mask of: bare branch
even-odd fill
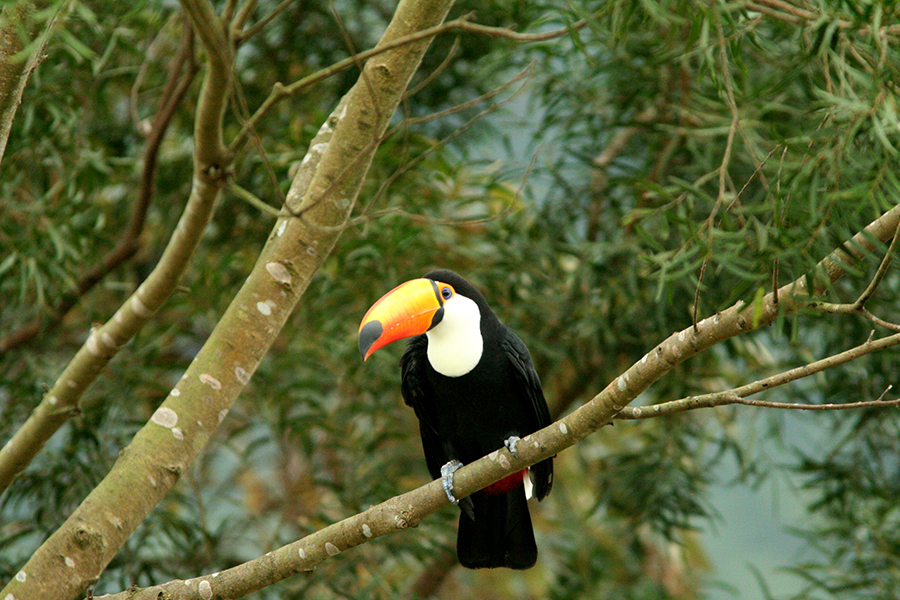
[[[746,400],[746,397],[798,380],[856,359],[862,356],[900,344],[900,333],[876,340],[869,339],[865,343],[843,352],[730,390],[690,397],[645,407],[626,407],[617,415],[616,419],[634,420],[669,415],[696,409],[737,404],[775,408],[785,408],[805,410],[830,410],[853,409],[874,406],[891,406],[900,404],[900,400],[888,401],[879,400],[841,404],[825,404],[817,405]]]
[[[296,0],[284,0],[278,5],[268,14],[248,29],[243,30],[244,25],[249,16],[251,7],[255,6],[256,2],[255,1],[248,1],[237,14],[232,24],[238,43],[242,43],[251,38],[261,31],[275,18],[290,6]]]
[[[900,227],[898,227],[894,234],[882,260],[872,279],[866,289],[852,305],[860,311],[872,296],[880,284],[890,265],[900,232]]]

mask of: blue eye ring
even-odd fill
[[[453,295],[453,290],[449,286],[447,287],[443,287],[441,290],[441,295],[444,300],[449,300]]]

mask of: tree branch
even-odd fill
[[[746,397],[798,380],[856,359],[865,355],[892,347],[900,344],[900,333],[876,340],[869,340],[858,346],[838,354],[729,390],[690,397],[645,407],[625,407],[615,418],[626,420],[644,419],[675,414],[691,410],[736,404],[784,409],[815,410],[836,410],[855,409],[876,406],[894,406],[900,404],[900,399],[891,401],[878,400],[849,403],[807,404],[747,400]]]
[[[40,34],[43,40],[26,56],[22,56],[25,46],[24,42],[37,38],[41,24],[35,14],[38,8],[33,0],[19,0],[18,2],[5,4],[0,13],[0,164],[4,156],[12,124],[23,94],[28,79],[34,70],[43,59],[47,41],[59,15],[53,18],[44,32]]]

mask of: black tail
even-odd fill
[[[506,567],[514,569],[528,569],[536,563],[537,549],[524,490],[521,486],[506,493],[492,495],[482,491],[471,496],[474,507],[474,521],[465,512],[461,512],[458,534],[457,547],[459,561],[465,567],[473,569],[480,568]]]

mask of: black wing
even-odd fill
[[[405,403],[413,408],[419,421],[421,438],[427,466],[430,474],[435,479],[441,477],[441,467],[452,458],[446,455],[442,442],[437,433],[434,395],[425,372],[427,365],[427,339],[424,334],[410,340],[400,362],[401,372],[401,392]]]
[[[519,386],[519,392],[529,400],[528,404],[533,411],[535,419],[535,426],[534,431],[544,428],[552,423],[548,407],[544,397],[539,377],[532,363],[529,351],[523,342],[507,327],[502,346],[505,353],[509,358],[514,368]],[[531,471],[534,477],[535,489],[535,495],[539,500],[544,498],[549,492],[552,486],[553,465],[551,457],[532,466]]]

